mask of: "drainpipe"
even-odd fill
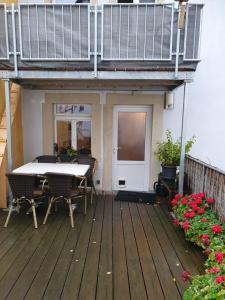
[[[7,171],[10,172],[12,171],[13,167],[12,145],[12,136],[11,117],[11,102],[10,85],[10,81],[11,80],[7,79],[5,81],[5,102],[6,120],[7,139]],[[8,198],[9,202],[9,206],[11,206],[12,202],[12,193],[9,187],[9,193]]]
[[[101,189],[103,189],[103,181],[104,163],[104,106],[106,103],[106,92],[100,92],[100,104],[101,108],[100,125],[100,167],[101,185]]]
[[[184,82],[183,101],[182,115],[181,134],[181,152],[180,157],[179,176],[179,194],[182,194],[183,196],[184,177],[185,161],[185,151],[186,133],[186,119],[187,105],[188,87],[187,82]]]

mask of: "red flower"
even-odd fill
[[[187,271],[183,271],[182,275],[182,279],[185,283],[188,279],[189,281],[190,275],[191,274]]]
[[[212,226],[212,230],[214,234],[218,234],[222,232],[222,227],[219,225],[216,224]]]
[[[225,276],[217,276],[216,279],[216,284],[219,284],[224,282],[225,280]]]
[[[200,199],[201,198],[204,198],[205,197],[205,193],[203,192],[199,194]]]
[[[173,221],[173,224],[177,226],[179,226],[179,221],[176,217]]]
[[[183,224],[183,228],[186,232],[189,228],[190,226],[190,223],[188,222],[184,222]]]
[[[222,264],[224,256],[225,255],[221,252],[217,252],[215,255],[215,259],[218,264]]]
[[[221,272],[221,269],[215,266],[210,269],[208,269],[208,273],[211,273],[216,274]]]
[[[194,218],[196,214],[195,215],[195,211],[194,213],[193,211],[189,213],[188,218]]]
[[[215,199],[211,198],[208,198],[207,201],[208,204],[214,204],[215,203]]]
[[[189,205],[194,211],[197,211],[199,208],[197,204],[195,203],[197,202],[190,202]]]
[[[196,204],[198,205],[202,203],[202,199],[201,198],[197,198],[195,201]]]
[[[184,212],[182,216],[183,216],[183,219],[185,219],[189,217],[189,212]]]
[[[203,218],[200,220],[200,221],[204,223],[204,222],[208,222],[207,219]]]
[[[177,206],[178,202],[178,200],[177,199],[173,199],[171,202],[171,205],[174,206],[172,207]]]
[[[210,236],[208,234],[204,234],[200,236],[202,241],[205,245],[209,245],[210,241],[208,240],[210,240]]]
[[[175,197],[176,200],[180,199],[182,196],[181,194],[176,194]]]
[[[185,205],[188,201],[188,197],[185,197],[179,202],[183,205]]]
[[[201,215],[204,214],[205,210],[203,208],[199,208],[197,212],[200,216]]]

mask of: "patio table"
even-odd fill
[[[13,173],[28,174],[32,174],[43,175],[48,172],[49,172],[72,175],[77,176],[85,176],[85,175],[88,170],[90,166],[88,165],[75,164],[65,163],[39,163],[31,162],[13,170]]]

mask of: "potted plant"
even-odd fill
[[[59,153],[59,157],[62,163],[63,162],[70,162],[76,158],[77,154],[77,150],[76,150],[71,147],[66,147],[68,148],[61,148]]]
[[[166,130],[166,140],[160,143],[158,143],[158,148],[155,154],[160,162],[161,162],[162,168],[162,176],[167,179],[174,180],[175,180],[177,167],[180,163],[181,145],[181,141],[179,140],[173,141],[172,134],[170,130]],[[185,148],[185,152],[186,154],[190,152],[192,146],[195,141],[194,135],[191,139],[186,142]]]

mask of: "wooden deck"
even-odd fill
[[[71,229],[69,219],[65,211],[60,210],[56,213],[52,213],[46,225],[40,225],[38,230],[33,229],[32,217],[23,214],[17,215],[12,219],[7,229],[0,227],[0,299],[9,299],[13,300],[28,299],[32,300],[41,299],[47,299],[51,300],[62,299],[106,300],[110,299],[121,300],[131,299],[138,300],[150,299],[157,300],[166,299],[173,300],[180,299],[188,284],[182,282],[181,276],[183,269],[188,270],[193,274],[197,274],[203,271],[200,252],[184,240],[182,231],[175,228],[172,224],[165,209],[159,204],[154,206],[145,204],[120,203],[113,200],[113,195],[101,195],[89,208],[85,218],[81,212],[76,214],[75,228]],[[43,219],[43,212],[38,212],[39,224]],[[0,221],[2,226],[6,213],[2,212]]]

